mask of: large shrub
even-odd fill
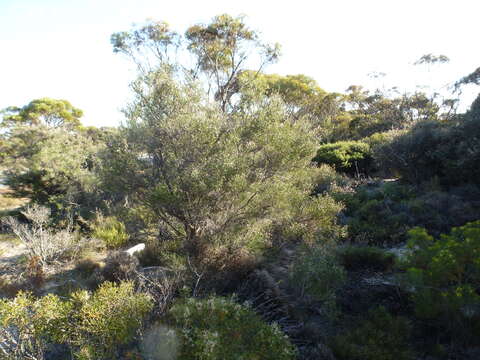
[[[176,333],[180,338],[181,347],[178,358],[180,360],[198,359],[211,360],[248,359],[280,360],[285,359],[294,359],[296,351],[287,338],[276,325],[270,325],[266,323],[247,306],[241,305],[230,299],[213,297],[205,300],[200,300],[191,298],[173,305],[169,313],[171,323],[176,329]]]
[[[99,139],[94,139],[82,132],[63,125],[53,129],[43,125],[17,125],[1,135],[6,139],[0,145],[6,154],[4,164],[6,168],[4,174],[5,182],[12,190],[13,196],[22,198],[26,197],[36,203],[48,206],[53,210],[53,215],[59,219],[63,219],[66,213],[75,210],[76,215],[87,217],[99,206],[101,199],[95,170],[97,163],[96,153],[102,148],[103,144]]]
[[[128,111],[129,120],[121,135],[114,140],[105,155],[104,184],[113,192],[129,195],[129,201],[145,206],[159,226],[169,232],[168,238],[181,241],[184,252],[196,259],[208,259],[208,253],[222,251],[256,253],[269,246],[272,232],[279,229],[298,239],[315,240],[323,228],[334,229],[336,214],[341,208],[329,196],[310,197],[319,170],[309,163],[315,152],[315,138],[309,133],[307,124],[301,120],[291,122],[278,98],[243,97],[233,112],[222,112],[217,105],[208,102],[206,96],[195,82],[181,82],[176,79],[177,74],[163,68],[139,79],[134,85],[136,99]]]
[[[480,173],[477,165],[480,160],[480,119],[474,103],[470,111],[447,122],[425,122],[417,124],[408,131],[396,137],[391,141],[377,147],[375,154],[376,159],[382,168],[385,168],[400,176],[405,180],[414,183],[419,183],[431,180],[433,177],[437,177],[443,185],[449,186],[470,183],[476,183]]]
[[[344,141],[340,142],[321,145],[318,149],[317,153],[313,160],[319,164],[326,164],[334,166],[339,171],[344,172],[350,175],[368,174],[372,170],[373,160],[370,147],[367,143],[356,141]]]
[[[478,290],[480,283],[480,221],[475,221],[460,227],[453,228],[450,234],[441,236],[437,239],[427,233],[426,229],[415,228],[410,231],[408,245],[411,251],[406,263],[408,284],[413,287],[413,298],[416,314],[419,318],[428,319],[441,328],[445,328],[453,336],[465,341],[479,336],[480,306],[480,297]]]

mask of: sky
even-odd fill
[[[183,32],[194,23],[206,23],[217,14],[245,15],[247,24],[260,32],[263,39],[270,42],[279,42],[282,46],[282,56],[279,63],[267,68],[267,72],[283,74],[304,74],[314,78],[324,90],[342,92],[351,85],[364,85],[368,88],[398,86],[401,91],[414,91],[416,85],[430,85],[436,88],[443,87],[474,71],[480,64],[480,55],[478,17],[480,6],[478,0],[336,0],[283,1],[258,0],[224,1],[100,0],[0,0],[0,109],[10,106],[22,106],[34,99],[44,97],[65,99],[84,111],[83,121],[86,125],[103,126],[116,126],[124,119],[121,111],[130,97],[129,82],[135,78],[134,66],[122,56],[113,54],[109,36],[114,32],[129,30],[133,23],[141,23],[148,18],[167,21],[176,31]],[[444,54],[450,58],[450,63],[429,68],[413,65],[423,54]],[[463,94],[462,107],[469,105],[480,91],[479,87],[469,87]],[[373,72],[386,73],[385,77],[375,80],[367,75]]]

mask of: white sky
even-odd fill
[[[267,71],[283,74],[303,73],[316,79],[320,86],[326,90],[343,92],[349,85],[386,86],[396,85],[403,89],[413,90],[416,84],[442,86],[472,72],[480,65],[479,26],[480,1],[476,0],[385,0],[285,1],[239,0],[235,1],[95,0],[0,0],[0,109],[12,105],[21,106],[38,97],[65,98],[85,112],[84,123],[88,125],[117,125],[123,116],[119,111],[125,104],[129,96],[128,82],[135,76],[131,65],[121,56],[113,54],[109,40],[111,33],[130,29],[132,22],[140,23],[148,17],[169,22],[175,30],[182,32],[193,23],[208,22],[213,16],[223,13],[248,15],[246,21],[251,27],[260,31],[264,40],[281,43],[283,55],[278,64],[270,67]],[[422,54],[446,54],[452,61],[448,64],[432,68],[429,72],[412,65]],[[366,75],[373,71],[385,72],[387,76],[381,82],[375,83]],[[464,95],[464,106],[472,101],[480,89],[471,87]]]

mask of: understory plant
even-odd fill
[[[114,358],[121,346],[129,343],[134,339],[146,316],[151,310],[153,306],[151,298],[147,295],[140,293],[135,293],[133,283],[127,282],[116,284],[105,282],[93,294],[86,291],[78,291],[70,295],[68,299],[64,300],[55,295],[49,295],[39,298],[35,298],[30,294],[21,292],[13,299],[0,301],[0,351],[6,359],[41,359],[49,344],[66,344],[76,359],[89,360],[109,359]]]
[[[243,359],[286,360],[291,360],[295,358],[296,350],[276,324],[271,325],[266,323],[248,306],[237,303],[234,299],[215,297],[205,299],[189,298],[174,304],[169,313],[170,322],[180,340],[179,360],[187,360],[195,358],[207,360]]]
[[[443,234],[437,239],[430,235],[422,228],[415,228],[410,231],[408,245],[411,251],[406,263],[408,284],[413,292],[412,296],[417,317],[425,319],[440,329],[445,329],[453,338],[462,342],[470,342],[477,338],[480,333],[479,323],[480,319],[480,296],[478,292],[480,284],[480,221],[475,221],[453,229],[449,234]]]

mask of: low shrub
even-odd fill
[[[201,359],[208,360],[247,359],[281,360],[295,358],[296,350],[287,338],[276,325],[270,325],[265,322],[247,306],[238,304],[232,299],[212,297],[204,300],[189,298],[174,305],[169,312],[169,317],[172,325],[176,327],[176,332],[180,339],[179,360]]]
[[[101,274],[104,280],[110,281],[114,281],[129,280],[134,278],[137,269],[139,265],[139,262],[137,258],[123,251],[117,251],[108,255],[105,261],[105,266],[101,270]]]
[[[105,217],[101,215],[97,215],[97,218],[95,222],[92,227],[92,236],[98,239],[103,240],[108,248],[115,249],[120,247],[126,244],[129,239],[129,235],[126,231],[125,225],[114,217],[113,216]]]
[[[306,248],[304,252],[294,261],[290,274],[290,282],[292,287],[298,292],[301,297],[309,297],[316,301],[322,301],[329,305],[334,305],[336,292],[344,283],[346,279],[346,275],[344,269],[338,262],[332,250],[326,247],[319,246],[312,248]]]
[[[337,359],[342,360],[349,360],[353,359],[358,360],[414,360],[413,352],[408,348],[408,342],[410,335],[411,327],[409,323],[405,318],[392,316],[385,308],[380,307],[369,311],[366,317],[359,320],[357,325],[345,331],[333,338],[331,345],[333,352]]]
[[[21,222],[17,218],[9,217],[4,220],[11,230],[25,245],[28,251],[30,257],[36,257],[42,266],[67,258],[75,258],[84,245],[84,241],[78,234],[74,232],[72,222],[68,223],[66,228],[58,231],[50,227],[51,219],[51,213],[49,209],[45,207],[37,205],[27,206],[26,211],[22,211],[23,216],[30,222],[29,224]]]
[[[118,347],[127,344],[133,340],[144,319],[152,309],[153,305],[151,298],[144,294],[135,294],[133,283],[129,282],[124,282],[117,285],[105,281],[96,292],[91,295],[86,292],[78,292],[72,296],[72,302],[81,304],[77,315],[79,320],[72,335],[77,335],[68,341],[76,347],[84,359],[109,359],[113,357]]]
[[[115,358],[119,346],[127,344],[133,340],[144,319],[153,307],[150,297],[144,294],[134,292],[134,288],[132,282],[125,282],[118,285],[106,282],[93,294],[86,291],[78,291],[72,294],[68,300],[63,300],[59,297],[51,294],[41,298],[34,298],[30,293],[20,292],[15,299],[7,300],[0,300],[0,352],[6,359],[42,359],[48,344],[67,344],[76,359],[84,359],[95,360]]]
[[[97,270],[101,267],[101,263],[93,259],[86,257],[77,262],[76,266],[75,264],[75,269],[83,275],[81,276],[87,277],[91,275]]]
[[[408,286],[413,288],[413,299],[416,314],[419,318],[428,320],[439,328],[447,330],[450,336],[462,342],[474,341],[478,343],[478,339],[480,335],[480,296],[478,292],[480,281],[480,221],[475,221],[460,227],[453,228],[448,235],[443,234],[437,239],[430,235],[422,228],[415,228],[409,231],[408,247],[412,250],[406,261]]]
[[[395,255],[377,247],[367,246],[346,246],[339,249],[338,253],[341,264],[349,271],[367,270],[382,271],[387,271],[391,270],[395,262]]]

